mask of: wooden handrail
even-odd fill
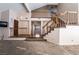
[[[74,11],[65,11],[65,12],[55,16],[50,19],[52,20],[48,21],[43,27],[44,31],[43,35],[45,33],[46,34],[56,27],[57,28],[62,27],[66,27],[66,24],[69,24],[73,22],[68,22],[71,20],[70,15],[72,16],[72,13],[74,15],[78,13]],[[61,16],[65,17],[64,18],[64,19],[60,17]],[[62,21],[62,19],[63,19],[63,20]]]
[[[51,20],[46,23],[43,27],[43,28],[45,32],[45,34],[51,31],[53,27],[53,29],[56,27],[65,27],[65,22],[62,20],[57,16],[54,17],[52,17]],[[64,24],[64,25],[63,26],[63,24]],[[43,34],[44,34],[44,33],[43,32]]]
[[[52,20],[49,20],[43,27],[43,28],[49,24]]]
[[[75,11],[66,11],[64,12],[59,14],[59,16],[62,16],[68,13],[78,13]]]
[[[77,11],[66,11],[64,13],[59,14],[60,17],[63,19],[64,19],[65,23],[68,25],[71,25],[71,24],[77,24],[77,22],[74,21],[74,19],[76,19],[77,20],[77,17],[75,18],[75,16],[77,16],[78,15],[78,12]],[[72,16],[72,15],[74,15]],[[72,19],[73,19],[73,20]],[[72,20],[72,21],[71,21]]]

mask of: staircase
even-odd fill
[[[47,34],[51,33],[52,30],[53,32],[55,28],[59,28],[64,27],[65,29],[66,25],[65,22],[62,20],[57,16],[53,17],[51,17],[51,18],[50,22],[49,20],[47,24],[43,26],[43,32],[42,37],[46,36]]]
[[[59,40],[58,41],[59,37],[59,31],[60,33],[59,28],[66,28],[66,26],[65,22],[58,17],[59,16],[55,16],[53,17],[52,17],[50,21],[43,27],[44,31],[42,35],[43,38],[46,39],[48,40],[46,41],[52,42],[56,44],[60,43],[58,42]]]
[[[43,28],[43,32],[42,37],[48,41],[59,45],[66,43],[65,44],[69,43],[69,45],[72,41],[76,42],[76,40],[73,39],[73,40],[69,38],[73,38],[71,37],[72,35],[74,39],[74,34],[71,33],[76,33],[78,32],[74,31],[74,29],[78,31],[79,28],[76,26],[70,26],[73,25],[77,25],[77,22],[75,22],[77,13],[75,12],[68,12],[64,14],[65,15],[61,17],[63,17],[63,19],[58,15],[56,15],[52,17],[51,16],[51,20],[47,22],[48,23],[44,25]],[[78,34],[77,37],[79,37]],[[68,37],[67,38],[67,39],[64,38]],[[73,14],[73,18],[72,16]],[[65,16],[66,17],[64,17],[64,16]],[[64,22],[63,20],[64,19]],[[74,21],[74,19],[75,19],[75,20]],[[71,29],[72,29],[72,30],[71,31]],[[66,34],[66,35],[65,36],[65,34]],[[70,35],[69,36],[69,34],[70,34]],[[77,41],[77,42],[78,42],[79,41]]]

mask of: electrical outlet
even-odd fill
[[[70,40],[73,42],[75,40]]]

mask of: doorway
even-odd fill
[[[32,21],[31,25],[32,27],[31,31],[32,37],[41,37],[41,21]]]
[[[14,36],[17,37],[18,37],[18,20],[14,20]]]

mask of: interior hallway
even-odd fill
[[[50,43],[46,41],[29,41],[15,40],[3,40],[1,41],[0,42],[0,54],[3,55],[1,54],[6,55],[24,55],[22,54],[27,55],[68,55],[75,54],[79,54],[79,46],[59,46],[52,43]],[[75,49],[74,50],[74,48],[75,48]]]

